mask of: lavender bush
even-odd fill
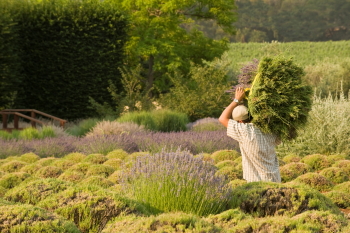
[[[161,152],[163,148],[173,151],[180,147],[189,151],[193,154],[206,153],[212,153],[218,150],[222,150],[226,149],[230,150],[234,149],[238,150],[238,143],[226,136],[226,130],[218,131],[196,132],[191,131],[166,133],[160,132],[148,132],[132,134],[112,135],[108,135],[96,137],[89,137],[81,138],[70,136],[52,138],[28,140],[4,140],[0,139],[0,159],[10,156],[16,156],[26,153],[32,152],[42,157],[61,157],[70,153],[79,152],[87,155],[94,153],[106,154],[117,149],[122,149],[129,153],[141,151],[147,151],[151,153],[156,153]]]
[[[180,211],[204,216],[221,212],[226,208],[231,195],[231,190],[224,176],[215,175],[217,168],[211,164],[205,162],[200,158],[193,157],[189,151],[179,151],[173,152],[163,152],[152,155],[138,157],[136,161],[129,172],[125,174],[122,183],[125,191],[135,199],[149,208],[150,212],[157,213],[161,212]]]

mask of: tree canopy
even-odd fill
[[[194,19],[199,19],[214,20],[226,33],[233,34],[234,30],[233,24],[236,19],[236,7],[233,0],[141,0],[111,0],[119,3],[122,9],[130,18],[129,40],[125,47],[127,58],[125,65],[129,67],[134,67],[140,63],[144,66],[144,86],[147,90],[154,88],[153,93],[161,93],[168,90],[169,86],[169,79],[167,79],[165,74],[171,70],[179,69],[185,72],[189,72],[190,66],[190,61],[199,64],[204,60],[210,60],[221,55],[227,48],[227,40],[216,41],[207,37],[200,31],[196,29],[187,30],[186,25],[191,24]]]

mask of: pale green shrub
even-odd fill
[[[76,124],[71,126],[66,129],[66,132],[74,136],[83,136],[91,130],[100,120],[97,118],[88,118],[90,119],[85,119],[80,121]]]
[[[290,162],[292,163],[288,163],[280,167],[280,171],[282,182],[287,182],[292,180],[303,174],[304,174],[310,171],[311,170],[309,166],[309,165],[299,162]]]
[[[196,233],[203,232],[221,232],[218,227],[208,222],[204,219],[197,216],[193,214],[189,214],[181,212],[175,212],[173,213],[164,213],[156,216],[144,217],[139,217],[135,215],[128,215],[117,219],[108,224],[102,233],[119,232],[123,229],[123,232],[131,233],[148,232],[166,232],[170,233],[181,232],[191,232]]]
[[[300,160],[302,162],[310,166],[310,170],[311,169],[315,171],[318,171],[331,166],[331,162],[327,157],[327,156],[319,154],[314,154],[306,156]]]
[[[157,128],[156,123],[151,113],[152,112],[143,111],[139,111],[141,112],[130,112],[126,113],[117,119],[117,122],[123,123],[128,122],[136,123],[138,125],[142,126],[146,129],[152,130],[156,131]]]
[[[20,160],[24,162],[31,163],[33,163],[39,160],[40,158],[41,157],[31,152],[29,153],[23,154],[20,156]]]
[[[86,135],[88,137],[106,135],[120,135],[126,133],[131,133],[144,132],[145,130],[144,126],[131,122],[123,122],[123,123],[115,121],[101,121],[96,124]]]
[[[225,130],[226,128],[219,122],[217,118],[205,117],[207,118],[200,119],[194,122],[187,125],[187,128],[190,130],[197,132],[210,131]]]
[[[334,183],[337,184],[345,182],[349,180],[349,177],[343,169],[335,167],[328,167],[330,168],[326,168],[321,171],[320,172],[319,174],[324,176],[330,180]]]
[[[20,139],[29,140],[35,139],[39,139],[40,138],[40,134],[38,130],[34,128],[30,127],[28,128],[26,128],[21,131],[20,130],[19,137]]]
[[[31,205],[25,204],[10,204],[6,205],[0,205],[0,219],[2,220],[0,224],[0,229],[4,232],[30,232],[34,233],[45,232],[59,232],[76,233],[80,233],[80,232],[73,222],[66,220],[65,218],[46,210]]]
[[[326,177],[316,173],[309,172],[302,175],[301,175],[291,182],[296,183],[301,183],[309,186],[321,192],[324,191],[329,191],[334,187],[334,183]]]
[[[215,163],[217,163],[226,160],[230,160],[234,161],[236,159],[241,156],[241,154],[235,150],[220,150],[215,152],[210,156],[214,159]]]
[[[350,101],[341,93],[340,98],[334,98],[331,96],[325,99],[315,96],[313,102],[312,109],[309,113],[309,117],[306,125],[298,130],[298,137],[294,140],[290,142],[281,144],[276,150],[282,155],[289,153],[293,153],[304,156],[305,155],[319,153],[327,155],[332,154],[350,154],[350,125],[347,123],[350,122]]]
[[[129,155],[127,152],[122,149],[116,149],[118,150],[114,150],[110,152],[105,156],[109,159],[115,158],[123,160]]]

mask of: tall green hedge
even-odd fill
[[[22,0],[16,0],[13,4],[14,11],[18,12],[14,17],[17,23],[18,35],[20,39],[19,46],[23,80],[19,86],[17,99],[14,108],[31,108],[46,112],[61,118],[74,119],[90,117],[95,115],[94,110],[89,108],[89,96],[101,103],[112,101],[107,90],[109,85],[108,80],[112,80],[116,86],[120,86],[118,66],[120,66],[123,58],[123,46],[127,38],[126,29],[128,21],[118,10],[116,6],[106,1],[92,0],[42,0],[38,1]]]
[[[16,32],[16,24],[13,19],[10,10],[8,6],[9,2],[6,0],[1,0],[0,3],[0,110],[10,107],[14,99],[17,87],[20,82],[21,76],[19,75],[20,67],[19,58],[18,60],[16,45],[18,42],[18,38]]]

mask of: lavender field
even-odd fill
[[[335,153],[322,154],[318,153],[300,154],[296,153],[301,146],[299,140],[287,145],[282,145],[278,150],[282,183],[259,182],[247,183],[242,177],[242,160],[237,143],[228,137],[224,129],[206,126],[193,124],[187,132],[156,132],[138,129],[132,132],[119,131],[115,134],[102,133],[79,137],[56,131],[57,136],[38,139],[0,139],[0,232],[126,232],[305,232],[350,232],[349,218],[350,206],[350,160],[346,153]],[[211,123],[213,119],[204,121]]]

